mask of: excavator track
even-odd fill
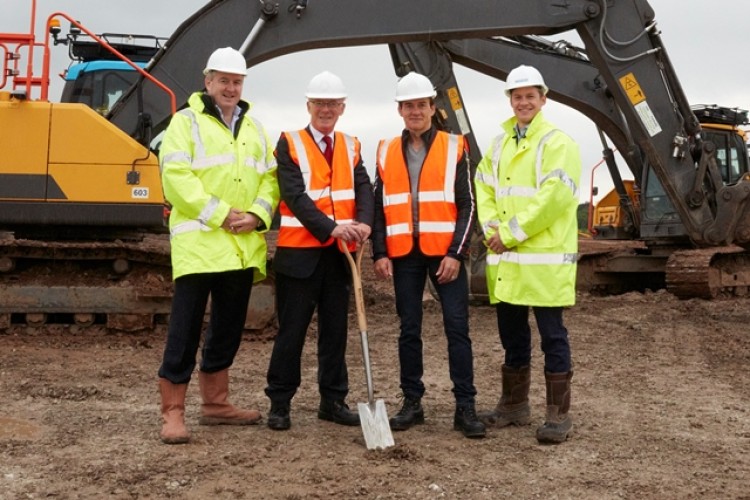
[[[664,288],[664,265],[667,259],[664,254],[651,252],[642,242],[634,240],[611,240],[579,239],[579,258],[578,258],[576,287],[578,291],[600,296],[625,293],[633,291],[643,292],[647,290],[656,290]]]
[[[690,298],[714,299],[723,296],[747,296],[750,285],[750,252],[737,246],[719,248],[682,250],[675,251],[671,254],[666,265],[666,282],[667,290],[678,297],[685,299]]]
[[[41,327],[47,324],[65,324],[86,327],[99,323],[114,331],[133,331],[151,329],[160,324],[167,324],[173,290],[168,234],[131,231],[103,241],[18,238],[11,232],[0,232],[0,331],[19,325]],[[249,330],[264,329],[274,319],[273,280],[269,279],[254,286],[245,328]]]
[[[19,324],[36,327],[54,323],[68,323],[84,327],[103,322],[109,329],[130,331],[150,328],[167,317],[170,310],[172,287],[168,235],[129,232],[122,238],[101,241],[18,238],[12,232],[0,233],[0,329]]]

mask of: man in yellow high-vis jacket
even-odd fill
[[[544,443],[559,443],[566,440],[572,428],[572,420],[568,413],[570,402],[571,358],[568,333],[563,323],[563,309],[574,304],[577,254],[577,217],[578,191],[581,169],[578,147],[570,138],[545,119],[540,110],[546,102],[547,88],[541,74],[535,68],[521,65],[509,73],[506,92],[515,115],[502,124],[505,133],[495,139],[479,165],[475,179],[478,214],[488,249],[486,272],[490,302],[496,306],[500,339],[506,353],[502,371],[502,395],[495,409],[479,415],[485,423],[497,427],[528,424],[530,420],[528,397],[530,384],[531,334],[528,320],[529,308],[533,309],[541,337],[547,397],[546,420],[536,433],[538,441]]]
[[[194,93],[189,99],[188,106],[173,117],[165,135],[160,153],[165,197],[172,206],[170,221],[171,255],[175,288],[167,341],[159,374],[163,423],[161,438],[164,443],[186,443],[190,438],[184,422],[185,393],[195,367],[204,316],[209,296],[211,300],[211,315],[203,346],[199,374],[199,382],[202,401],[200,424],[244,425],[257,423],[261,418],[260,411],[239,409],[228,403],[228,371],[240,346],[252,285],[266,277],[267,250],[264,233],[270,226],[279,196],[273,147],[262,125],[248,114],[250,104],[240,99],[247,68],[244,56],[237,50],[227,47],[212,52],[204,72],[205,91]]]

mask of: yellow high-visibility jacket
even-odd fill
[[[261,123],[247,115],[250,105],[245,101],[240,102],[241,113],[234,134],[220,119],[211,99],[199,92],[193,94],[188,101],[189,106],[174,115],[166,132],[160,151],[164,196],[172,206],[169,222],[173,273],[174,279],[187,274],[219,272],[255,268],[254,282],[260,281],[266,277],[267,248],[264,233],[271,225],[272,218],[279,200],[279,192],[273,147]],[[232,207],[251,212],[259,217],[263,223],[263,228],[249,233],[234,234],[220,228]]]
[[[570,138],[547,121],[540,111],[528,127],[525,137],[516,140],[514,128],[518,120],[514,117],[501,124],[505,133],[495,138],[479,165],[475,179],[479,222],[487,239],[498,231],[501,241],[510,250],[499,254],[488,250],[486,272],[490,303],[503,302],[520,305],[555,307],[573,305],[575,301],[575,287],[578,244],[577,211],[581,164],[578,146]]]

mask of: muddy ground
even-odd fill
[[[193,439],[187,446],[161,445],[156,374],[164,343],[164,328],[136,333],[110,333],[99,327],[13,327],[0,333],[0,499],[165,499],[434,499],[556,498],[612,499],[750,498],[750,298],[680,301],[665,292],[600,297],[583,294],[565,316],[572,338],[574,368],[572,409],[576,430],[569,441],[559,446],[540,446],[533,436],[544,415],[543,367],[536,337],[531,396],[533,425],[490,431],[484,440],[468,440],[452,429],[453,404],[439,306],[433,300],[425,300],[426,424],[395,435],[396,446],[384,451],[367,451],[360,427],[347,428],[318,420],[314,329],[305,351],[303,385],[293,403],[291,431],[273,432],[264,425],[240,428],[198,426],[199,397],[196,383],[189,386],[187,416]],[[376,397],[384,400],[392,416],[399,404],[396,318],[389,286],[364,280]],[[496,331],[494,309],[475,305],[470,312],[479,408],[494,406],[499,392],[499,370],[503,354]],[[231,373],[233,402],[267,412],[269,406],[263,391],[273,332],[247,335]],[[351,383],[350,404],[367,400],[356,321],[352,312],[348,358]]]

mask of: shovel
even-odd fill
[[[368,392],[368,403],[358,403],[357,407],[366,444],[368,449],[385,449],[395,444],[393,438],[385,405],[383,400],[375,401],[369,353],[367,327],[361,281],[361,261],[363,253],[363,245],[356,251],[356,263],[344,242],[339,246],[343,249],[351,268],[357,313]]]

